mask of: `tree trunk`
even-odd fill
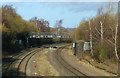
[[[90,42],[91,54],[93,57],[93,51],[92,40],[92,33],[90,21],[89,20],[89,24],[90,36]]]
[[[119,13],[120,15],[120,10],[118,10],[118,29],[117,27],[118,35],[118,39],[117,37],[118,41],[118,50],[117,48],[118,53],[118,57],[120,57],[120,18],[119,20],[120,16]],[[120,58],[118,61],[118,74],[120,77]],[[120,6],[120,1],[119,4]]]
[[[115,30],[115,54],[118,61],[119,59],[119,58],[117,50],[117,39],[118,27],[118,23]]]
[[[103,24],[100,20],[101,30],[101,44],[103,41]]]

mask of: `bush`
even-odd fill
[[[107,44],[106,46],[104,42],[103,44],[99,44],[97,49],[98,53],[98,58],[99,62],[104,62],[107,58],[108,60],[108,51]]]

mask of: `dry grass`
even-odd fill
[[[47,54],[48,50],[46,48],[45,52],[41,53],[42,54],[38,57],[40,58],[37,58],[37,62],[36,63],[38,70],[38,74],[42,76],[59,76],[59,74],[55,68],[51,65],[47,59]]]

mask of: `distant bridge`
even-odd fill
[[[69,35],[65,36],[66,35],[61,35],[50,33],[39,33],[33,32],[29,34],[26,38],[26,39],[23,40],[21,39],[16,40],[16,46],[20,47],[20,48],[24,46],[26,46],[28,48],[29,47],[40,46],[44,44],[48,44],[57,43],[69,43],[73,40],[72,39]]]
[[[28,38],[71,38],[68,34],[66,37],[65,35],[61,35],[57,34],[49,33],[40,32],[40,33],[33,32],[29,34]]]
[[[26,40],[27,44],[26,42],[28,48],[28,46],[39,46],[43,44],[47,44],[56,43],[69,42],[71,42],[71,38],[68,34],[67,36],[63,35],[56,34],[50,33],[40,33],[42,32],[39,33],[33,32],[29,34],[27,38],[27,42]]]

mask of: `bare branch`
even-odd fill
[[[98,40],[99,39],[93,36],[94,39]]]
[[[97,34],[101,34],[99,30],[98,32],[98,30],[95,26],[95,30],[99,33]]]
[[[113,33],[115,31],[113,29],[110,25],[110,29],[112,30]]]
[[[97,36],[95,37],[98,38],[100,37],[95,33],[93,31],[93,35]],[[99,35],[100,35],[100,34],[99,33]]]
[[[111,43],[111,44],[115,46],[115,43],[113,42],[109,39],[107,41]]]

